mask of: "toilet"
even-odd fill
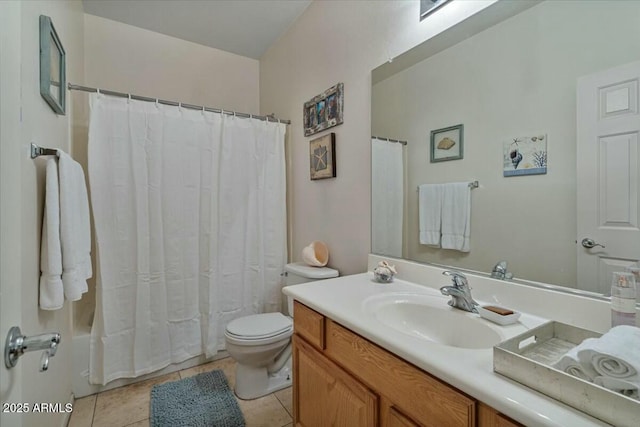
[[[291,357],[292,352],[291,343],[291,337],[293,333],[293,318],[278,312],[246,316],[235,319],[228,324],[225,333],[226,349],[229,354],[237,363],[235,393],[240,399],[254,399],[292,385]],[[312,267],[302,263],[293,263],[285,265],[285,286],[337,277],[339,274],[337,270],[325,267]],[[287,307],[287,314],[293,316],[293,300],[289,297]]]

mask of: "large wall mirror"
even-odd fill
[[[607,294],[611,286],[611,271],[620,271],[640,260],[639,204],[640,168],[638,96],[638,77],[632,77],[640,62],[640,1],[558,1],[535,2],[499,2],[452,29],[372,71],[372,135],[408,142],[401,147],[401,172],[395,172],[387,154],[380,155],[372,138],[372,253],[489,273],[497,262],[505,260],[515,280],[547,283],[569,288]],[[478,180],[479,187],[471,191],[470,252],[434,248],[419,243],[418,185]],[[546,141],[547,174],[504,176],[510,142],[543,135]],[[462,159],[430,163],[430,131],[464,124],[464,155]],[[631,128],[606,130],[606,135],[595,135],[594,126],[604,118],[617,122],[628,118]],[[491,13],[498,17],[507,4],[520,4],[520,10],[514,9],[491,22]],[[584,248],[580,241],[587,237],[607,247]],[[595,222],[597,227],[591,231],[577,228]],[[587,141],[598,141],[586,150],[596,150],[585,156]],[[399,226],[393,225],[392,216],[400,216]],[[395,191],[388,183],[400,182]],[[400,191],[401,199],[391,197]]]

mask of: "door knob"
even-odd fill
[[[584,238],[581,242],[582,246],[589,249],[599,246],[603,248],[605,248],[605,245],[600,244],[594,241],[593,239],[589,238]]]

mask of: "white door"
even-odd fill
[[[0,350],[0,354],[4,354],[5,338],[10,327],[20,325],[21,319],[21,217],[21,159],[27,154],[21,150],[20,107],[20,57],[21,7],[19,2],[10,2],[0,1]],[[0,367],[0,403],[23,403],[21,365],[9,370],[5,366],[3,357]],[[3,406],[0,410],[0,426],[5,427],[18,427],[22,425],[21,414],[9,411]]]
[[[640,61],[582,77],[578,80],[577,93],[577,268],[578,288],[601,293],[609,293],[612,271],[624,271],[625,267],[640,260],[640,210],[639,206],[640,184],[640,153],[638,149],[640,129],[640,116],[638,107],[640,72]]]

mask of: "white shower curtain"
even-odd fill
[[[382,140],[373,137],[371,142],[372,164],[372,244],[372,253],[398,257],[402,257],[403,235],[404,182],[403,145]]]
[[[281,272],[286,261],[286,228],[284,143],[285,125],[92,93],[88,152],[91,199],[96,238],[97,272],[96,312],[91,337],[90,383],[103,384],[118,378],[139,376],[202,354],[211,356],[224,347],[224,330],[231,319],[244,315],[280,310]]]

